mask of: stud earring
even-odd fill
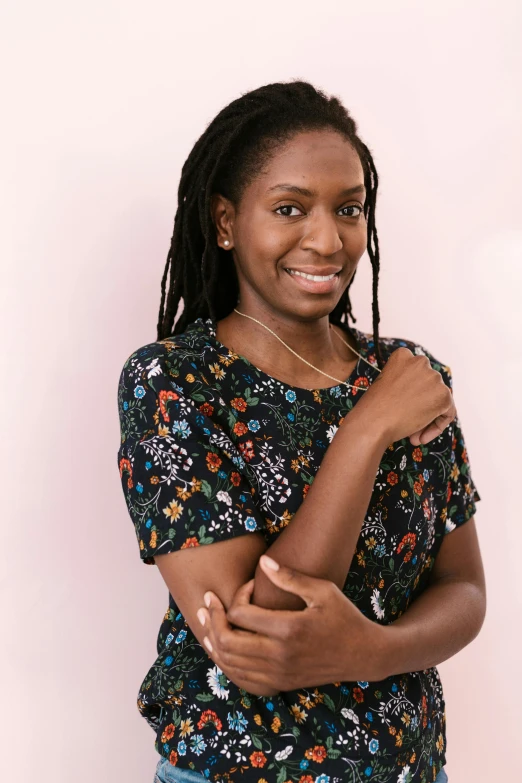
[[[224,240],[224,244],[227,248],[228,247],[230,243],[229,240]]]

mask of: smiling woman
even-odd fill
[[[157,783],[204,780],[255,783],[445,782],[446,713],[437,664],[458,652],[478,634],[486,611],[484,577],[473,517],[479,497],[453,398],[451,369],[414,340],[379,336],[378,284],[379,252],[375,220],[377,174],[370,152],[358,135],[355,123],[339,100],[302,81],[266,85],[240,97],[222,110],[197,141],[182,170],[172,241],[163,278],[157,341],[138,348],[124,363],[117,391],[122,440],[117,454],[122,486],[144,564],[156,564],[169,590],[169,606],[159,630],[156,659],[141,684],[137,707],[156,733]],[[373,335],[355,329],[349,291],[365,249],[373,268]]]

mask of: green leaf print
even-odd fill
[[[325,706],[333,712],[337,711],[336,710],[335,704],[333,700],[329,695],[325,693],[324,696],[324,702]]]
[[[261,750],[263,746],[261,740],[255,734],[251,734],[251,738],[254,745],[257,749]]]
[[[212,494],[212,488],[208,481],[202,478],[201,483],[201,489],[203,493],[208,500],[211,498]]]
[[[196,699],[202,702],[208,702],[214,700],[214,698],[213,694],[205,693],[198,693],[200,694],[196,694]]]
[[[280,771],[277,777],[276,782],[277,783],[285,783],[286,779],[286,768],[287,767],[283,766]]]

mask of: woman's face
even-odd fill
[[[299,133],[274,155],[264,170],[246,190],[237,209],[229,200],[217,194],[213,201],[213,217],[220,247],[228,239],[239,279],[241,307],[252,312],[269,312],[304,321],[324,317],[333,310],[351,279],[367,244],[367,226],[363,211],[365,196],[363,169],[358,155],[350,143],[334,131],[322,130]],[[332,278],[317,283],[289,271],[322,276],[336,275]]]

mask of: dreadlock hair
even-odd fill
[[[367,224],[367,249],[373,272],[373,343],[379,369],[383,367],[378,328],[380,318],[378,303],[379,249],[375,220],[378,176],[370,151],[358,136],[356,123],[336,96],[329,97],[310,83],[299,80],[267,84],[244,94],[223,108],[210,123],[195,144],[183,166],[178,191],[178,204],[171,243],[161,284],[161,299],[156,339],[161,340],[184,331],[188,324],[199,317],[221,320],[236,307],[239,295],[239,285],[232,254],[217,245],[215,228],[211,215],[211,195],[218,192],[238,206],[245,190],[260,173],[276,151],[298,133],[313,130],[333,129],[344,136],[358,153],[363,169],[367,197],[363,209]],[[355,273],[329,317],[330,321],[339,325],[345,323],[350,331],[349,317],[356,323],[348,291],[355,277]],[[183,309],[176,323],[174,321],[181,298]]]

